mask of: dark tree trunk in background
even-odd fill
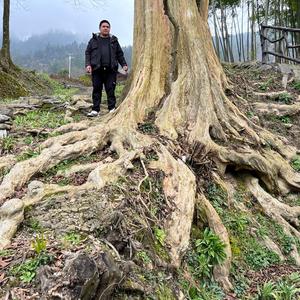
[[[10,14],[10,0],[4,0],[3,3],[4,7],[3,8],[3,35],[2,46],[0,54],[0,63],[3,70],[8,71],[11,66],[12,68],[13,64],[11,59],[10,50],[10,32],[9,28]]]

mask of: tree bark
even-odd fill
[[[3,3],[3,33],[2,46],[0,54],[0,60],[3,70],[4,68],[7,72],[9,69],[11,65],[12,67],[12,62],[10,52],[10,0],[4,0]]]

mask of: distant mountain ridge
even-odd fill
[[[16,64],[28,69],[32,69],[43,72],[54,73],[66,72],[69,63],[68,56],[72,55],[72,76],[78,76],[84,73],[84,54],[87,44],[92,34],[87,35],[86,37],[77,35],[70,32],[62,31],[51,31],[47,33],[32,36],[27,39],[23,40],[13,37],[11,39],[11,50],[13,59]],[[123,48],[125,57],[129,66],[131,66],[131,61],[132,47],[128,46]]]

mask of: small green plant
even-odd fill
[[[262,91],[267,91],[271,85],[274,81],[274,80],[273,78],[269,78],[267,81],[259,85],[259,89]]]
[[[296,286],[285,281],[280,281],[277,287],[277,291],[280,300],[292,300],[296,299],[296,293],[297,295],[300,291],[300,289],[296,288]]]
[[[148,264],[150,264],[152,262],[150,257],[148,255],[146,251],[138,251],[136,255],[138,259],[140,259],[143,263]]]
[[[27,145],[32,145],[34,142],[34,138],[31,136],[26,136],[24,139],[24,143]]]
[[[275,286],[273,282],[266,282],[262,287],[258,289],[258,293],[257,300],[274,300],[278,299],[277,296],[276,289],[275,291]]]
[[[12,255],[13,253],[13,251],[8,249],[3,249],[5,250],[0,250],[0,257],[7,257]]]
[[[251,118],[255,116],[254,112],[252,111],[248,111],[246,114],[248,118]]]
[[[47,242],[47,241],[44,236],[42,232],[41,234],[37,235],[35,239],[36,240],[33,240],[31,244],[33,248],[37,255],[39,255],[43,252],[46,252]]]
[[[82,236],[78,233],[74,232],[70,232],[66,234],[65,234],[62,239],[62,240],[68,244],[73,245],[77,245],[81,243],[82,241]]]
[[[25,221],[25,225],[29,228],[34,232],[40,232],[42,230],[42,226],[40,224],[39,220],[32,217],[30,218],[29,219]]]
[[[253,240],[251,240],[246,251],[245,256],[245,260],[250,267],[256,270],[258,270],[269,266],[275,264],[279,264],[280,260],[279,256],[274,252],[265,247],[261,246],[257,241]]]
[[[156,239],[162,247],[163,246],[165,245],[166,234],[164,230],[159,228],[160,227],[155,226],[157,227],[154,227],[154,235]]]
[[[17,276],[21,281],[25,283],[29,283],[35,278],[36,274],[36,272],[39,266],[48,264],[52,259],[52,257],[47,254],[42,252],[41,254],[33,258],[28,259],[23,263],[19,265],[14,266],[10,271],[12,275]]]
[[[291,118],[288,116],[280,116],[279,118],[278,116],[278,121],[279,119],[282,123],[286,124],[288,124],[292,123]]]
[[[17,160],[20,161],[26,160],[32,158],[39,156],[41,151],[40,150],[40,149],[35,150],[31,149],[29,149],[17,156]]]
[[[299,91],[300,91],[300,81],[295,81],[292,86],[294,87],[292,88],[294,88]]]
[[[215,183],[213,183],[208,186],[207,191],[208,197],[209,199],[212,203],[214,207],[220,215],[223,215],[223,209],[227,207],[228,206],[227,201],[228,196],[226,192],[221,186]]]
[[[147,134],[154,134],[158,132],[156,131],[158,131],[156,126],[151,122],[146,122],[144,123],[140,123],[138,126],[138,128],[142,133]]]
[[[278,98],[278,101],[282,102],[286,104],[291,104],[293,99],[293,96],[287,92],[283,92],[285,93],[280,94]]]
[[[17,115],[14,121],[14,123],[17,128],[21,128],[25,127],[30,128],[49,128],[51,129],[56,128],[62,125],[66,124],[66,122],[64,118],[63,112],[56,112],[48,110],[44,110],[40,110],[30,111],[24,115]]]
[[[204,231],[202,239],[196,240],[195,244],[196,248],[196,252],[200,255],[204,255],[208,261],[208,264],[215,265],[221,264],[226,258],[225,248],[225,244],[221,240],[219,236],[218,236],[214,233],[208,228],[207,227]]]
[[[249,219],[248,215],[246,213],[242,213],[237,211],[229,211],[224,218],[224,222],[227,228],[228,227],[231,231],[236,232],[243,233],[246,229],[250,222]]]
[[[1,139],[0,138],[0,143],[1,147],[0,148],[2,153],[11,153],[13,150],[15,146],[16,141],[15,140],[12,136],[8,136]]]
[[[124,84],[118,83],[116,86],[115,93],[117,98],[119,98],[121,95],[125,86]]]
[[[299,172],[300,170],[300,156],[296,156],[292,159],[291,164],[292,168],[297,171]]]

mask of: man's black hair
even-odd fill
[[[99,29],[103,23],[107,23],[111,28],[110,22],[107,20],[102,20],[99,25]]]

